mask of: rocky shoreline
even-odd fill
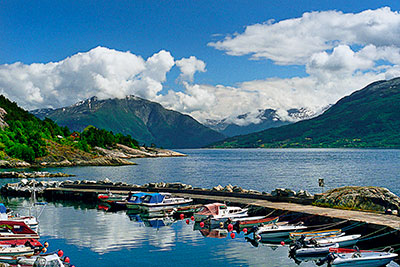
[[[56,151],[45,157],[37,159],[32,163],[16,159],[0,160],[0,168],[6,169],[15,168],[29,168],[33,167],[37,168],[48,167],[61,167],[84,166],[112,166],[135,165],[137,164],[129,160],[135,158],[175,157],[181,157],[187,155],[174,151],[165,149],[141,147],[139,149],[135,149],[119,144],[113,149],[106,149],[98,147],[94,147],[94,153],[90,154],[91,153],[82,152],[78,153],[73,151],[62,151],[62,146],[53,143],[53,146],[57,146]]]
[[[22,172],[13,171],[9,172],[0,172],[0,178],[45,178],[64,177],[73,177],[76,175],[67,174],[59,172],[58,173],[42,172]]]

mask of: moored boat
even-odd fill
[[[139,210],[142,212],[150,213],[168,211],[172,209],[188,205],[194,201],[190,198],[176,197],[173,196],[169,193],[156,193],[150,195],[148,194],[144,196],[142,202],[139,206]]]
[[[35,216],[22,216],[16,215],[11,212],[9,212],[3,203],[0,203],[0,220],[3,221],[8,221],[23,222],[29,226],[32,229],[36,231],[38,227],[38,222]]]
[[[263,226],[259,226],[257,230],[254,233],[254,235],[260,237],[262,241],[267,239],[274,238],[287,238],[289,237],[289,233],[295,233],[293,232],[299,233],[304,230],[308,228],[301,223],[297,224],[290,224],[287,222],[282,222],[280,223],[276,223]]]
[[[39,239],[39,235],[25,224],[24,222],[14,221],[0,221],[0,240],[5,240],[26,239]]]
[[[232,206],[228,206],[224,204],[220,203],[211,203],[213,204],[208,204],[203,206],[200,210],[200,211],[194,214],[194,218],[196,222],[204,221],[207,219],[212,220],[216,223],[224,222],[230,218],[230,219],[242,217],[247,217],[248,215],[247,213],[248,209]]]
[[[29,238],[31,239],[24,239],[6,240],[0,240],[0,246],[22,246],[22,245],[30,247],[34,249],[36,253],[37,252],[41,252],[44,246],[36,239]]]
[[[331,237],[336,236],[341,234],[341,229],[334,229],[332,230],[313,231],[305,232],[293,232],[289,233],[289,237],[294,240],[298,239],[303,236],[304,236],[306,240],[313,238],[320,237]]]
[[[246,217],[234,218],[226,222],[232,221],[229,223],[233,224],[234,228],[235,229],[239,231],[243,230],[245,228],[250,228],[256,226],[273,224],[279,221],[279,217],[256,216],[255,216],[253,217]]]
[[[294,249],[292,249],[292,253],[294,253],[296,257],[313,256],[322,255],[326,255],[328,254],[330,249],[333,248],[338,248],[339,246],[339,244],[335,243],[334,244],[330,244],[322,246],[316,245],[306,245],[305,247]]]
[[[353,253],[338,253],[332,252],[332,259],[329,261],[332,266],[361,266],[366,267],[385,266],[398,257],[398,254],[394,253],[390,251],[389,252],[377,251],[357,251]]]
[[[361,236],[360,234],[350,235],[343,235],[345,234],[336,236],[332,237],[320,238],[315,239],[316,244],[323,246],[326,245],[337,243],[339,244],[339,247],[350,247],[356,244],[360,238]]]
[[[0,246],[0,256],[32,256],[34,253],[35,252],[33,248],[26,246],[23,245],[19,246]]]

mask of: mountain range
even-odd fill
[[[272,109],[257,110],[259,111],[255,118],[259,123],[253,123],[253,122],[243,125],[233,122],[229,119],[215,120],[208,120],[203,124],[206,126],[223,134],[228,137],[247,134],[285,125],[293,123],[302,120],[311,118],[319,114],[305,108],[299,109],[291,109],[287,110],[287,116],[283,117],[278,114],[276,110]],[[236,117],[236,121],[246,120],[249,115],[247,112],[247,114],[243,114]]]
[[[314,118],[302,121],[292,124],[266,130],[255,133],[239,136],[229,138],[221,142],[215,143],[211,147],[288,147],[400,147],[400,78],[396,78],[388,81],[377,81],[354,93],[341,99],[322,114]]]
[[[204,126],[190,116],[174,111],[165,109],[160,104],[153,102],[134,96],[128,96],[122,99],[111,99],[99,100],[96,96],[68,107],[53,109],[42,109],[30,111],[33,114],[42,119],[46,117],[51,119],[61,126],[67,126],[70,130],[81,131],[90,125],[103,129],[131,136],[142,144],[150,145],[154,144],[160,147],[171,148],[197,148],[202,147],[225,138],[223,134],[208,128]]]

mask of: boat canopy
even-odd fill
[[[219,203],[211,203],[213,204],[208,204],[203,206],[203,208],[197,213],[200,215],[218,215],[219,213],[220,208],[225,209],[227,209],[227,207],[225,204]]]
[[[160,203],[164,200],[165,196],[164,194],[157,193],[153,193],[151,194],[145,194],[147,195],[143,196],[143,200],[142,203]]]
[[[145,195],[149,195],[149,193],[144,193],[141,192],[137,193],[131,194],[128,200],[128,202],[138,204],[142,203],[143,198]]]

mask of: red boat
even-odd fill
[[[0,240],[6,240],[27,239],[39,239],[39,235],[23,222],[15,221],[0,221]]]

